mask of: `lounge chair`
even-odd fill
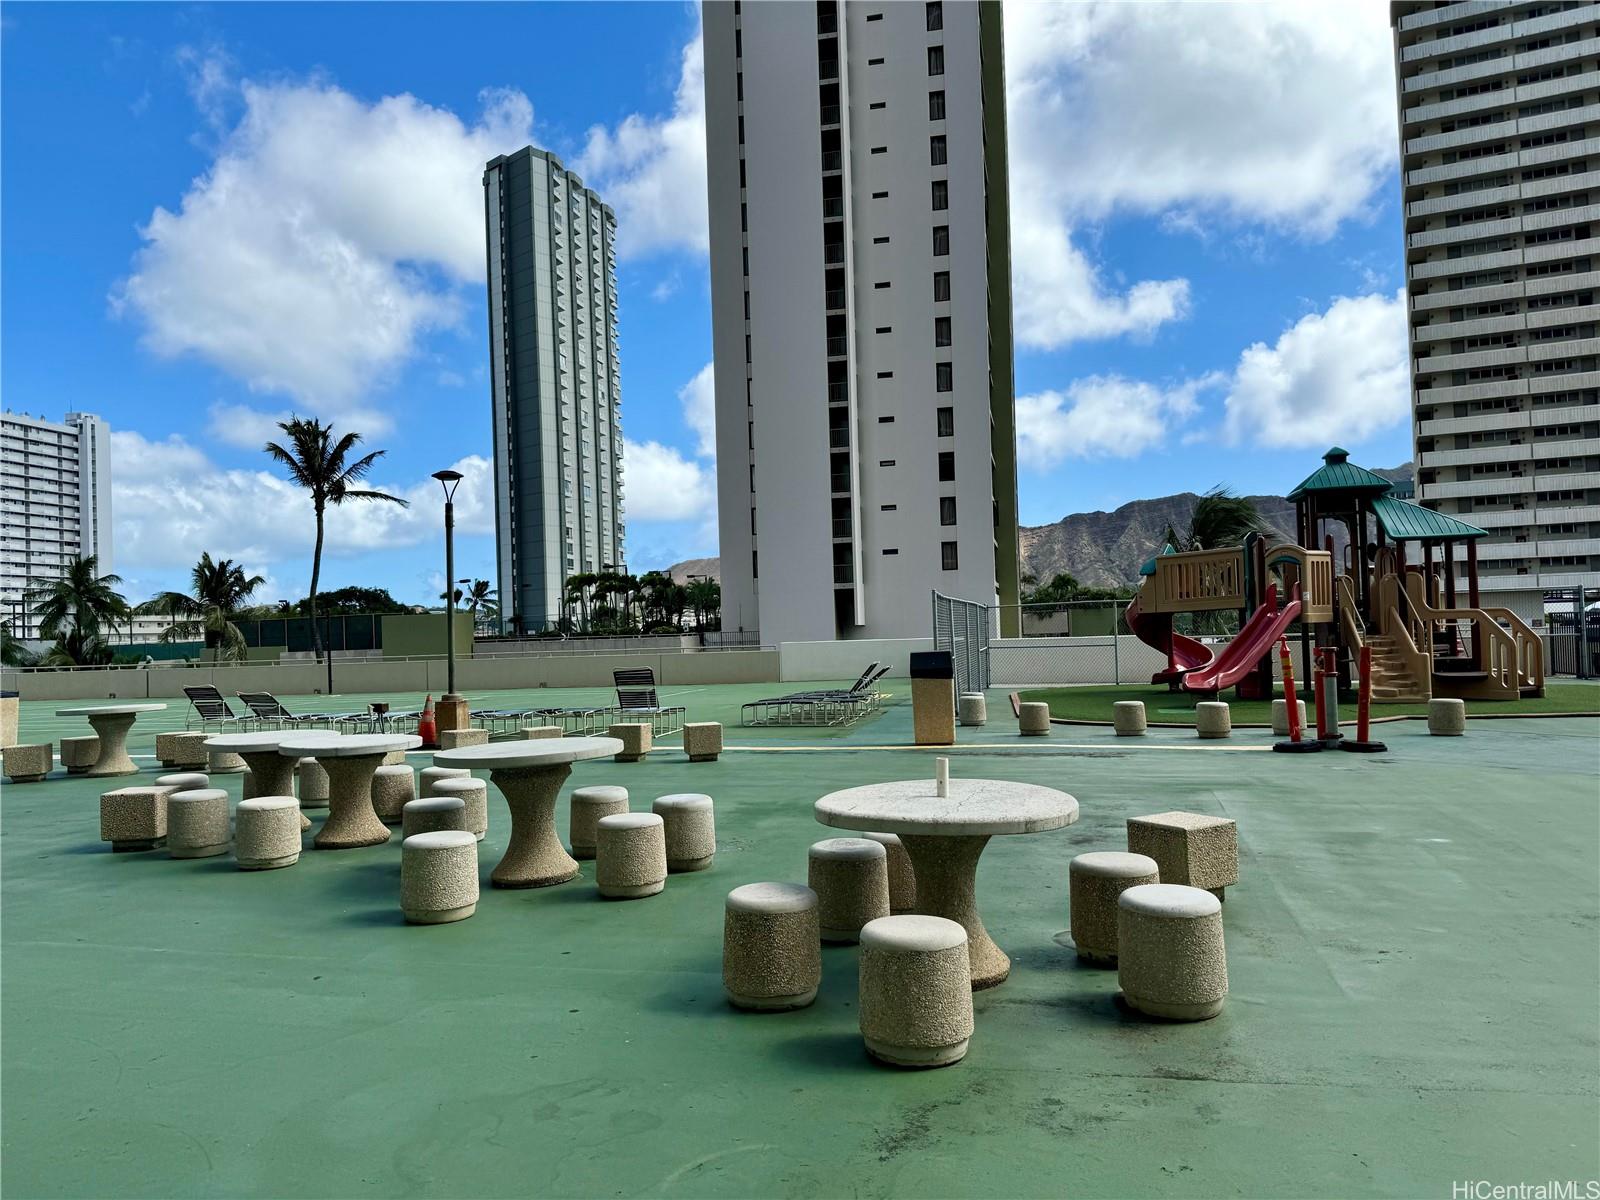
[[[208,685],[184,686],[184,693],[192,705],[192,710],[185,720],[186,729],[197,721],[203,730],[215,727],[222,729],[246,730],[256,723],[255,714],[237,714],[232,710],[227,701],[216,687]]]
[[[293,714],[270,692],[238,692],[237,697],[247,705],[258,722],[276,728],[313,728],[319,726],[334,728],[345,722],[357,722],[368,718],[368,713],[327,713]]]
[[[826,689],[801,692],[749,702],[741,706],[741,725],[785,724],[800,725],[837,725],[848,724],[867,715],[878,707],[883,695],[876,690],[876,685],[889,671],[889,666],[875,662],[868,666],[849,689]]]
[[[631,668],[612,671],[618,699],[616,713],[622,721],[648,719],[654,736],[671,733],[681,729],[686,711],[685,706],[662,706],[659,701],[653,671],[649,668]]]

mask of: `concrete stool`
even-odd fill
[[[297,789],[302,810],[307,809],[326,809],[329,805],[329,778],[325,769],[313,758],[303,758],[298,761],[296,770],[297,776]]]
[[[457,797],[447,796],[436,796],[410,800],[404,806],[402,816],[402,838],[408,838],[417,834],[442,830],[457,830],[472,833],[466,827],[466,807],[464,801]]]
[[[916,890],[914,870],[911,860],[898,835],[872,832],[863,832],[860,837],[879,843],[885,850],[891,915],[914,911],[916,907]]]
[[[207,773],[212,774],[236,774],[246,772],[247,764],[239,754],[225,751],[209,750],[207,754]]]
[[[42,781],[49,773],[53,764],[53,743],[6,746],[0,752],[0,760],[5,778],[14,785]]]
[[[1041,702],[1026,702],[1019,705],[1019,734],[1023,736],[1047,736],[1050,732],[1049,704]]]
[[[663,891],[667,870],[664,821],[656,813],[620,813],[600,818],[596,827],[596,881],[601,896],[616,899],[644,898]]]
[[[401,906],[407,924],[444,924],[466,919],[474,914],[479,897],[477,841],[468,830],[435,830],[407,836],[402,843],[401,878]],[[426,799],[412,803],[428,803]]]
[[[1197,737],[1204,739],[1223,739],[1231,736],[1231,711],[1227,702],[1213,701],[1201,701],[1195,707]]]
[[[100,742],[97,736],[61,738],[60,743],[60,756],[62,764],[69,775],[84,774],[97,763],[100,752]]]
[[[1465,729],[1466,712],[1464,700],[1449,698],[1429,699],[1428,710],[1428,732],[1434,736],[1463,736]]]
[[[1069,867],[1071,935],[1079,958],[1092,963],[1114,964],[1117,957],[1118,917],[1117,901],[1122,892],[1131,887],[1160,882],[1157,863],[1146,855],[1117,852],[1092,852],[1075,856]]]
[[[1281,699],[1274,699],[1271,705],[1271,718],[1273,734],[1278,737],[1290,737],[1287,700]],[[1304,700],[1298,699],[1296,701],[1300,729],[1304,732],[1306,728],[1306,705]]]
[[[425,797],[435,794],[434,789],[438,781],[448,778],[471,778],[471,770],[464,768],[430,766],[421,770],[418,783],[418,797]]]
[[[1178,811],[1127,819],[1128,851],[1147,856],[1156,861],[1162,883],[1185,885],[1210,891],[1221,901],[1225,888],[1238,882],[1237,829],[1234,820]]]
[[[298,802],[294,797],[270,796],[241,800],[236,809],[235,852],[238,867],[242,870],[265,870],[287,867],[297,862],[301,851],[300,816]]]
[[[965,928],[953,921],[935,916],[905,915],[875,919],[860,930],[859,1022],[866,1049],[872,1057],[892,1065],[923,1068],[950,1065],[964,1057],[974,1028],[970,964]]]
[[[380,765],[384,766],[403,765],[408,761],[406,750],[394,750],[385,754]]]
[[[623,749],[615,757],[615,762],[641,762],[652,748],[653,742],[652,728],[649,724],[635,723],[613,724],[608,728],[606,736],[623,741]]]
[[[162,766],[167,768],[180,767],[205,768],[209,756],[203,744],[210,735],[204,732],[168,732],[157,734],[155,740],[155,753]]]
[[[808,857],[808,883],[819,899],[819,933],[822,941],[837,943],[858,942],[861,929],[870,921],[891,915],[886,850],[881,843],[863,838],[831,838],[812,844]]]
[[[1145,705],[1140,701],[1119,701],[1112,704],[1112,722],[1116,736],[1144,736],[1147,731],[1147,719]]]
[[[723,728],[720,722],[695,722],[683,724],[684,747],[690,762],[705,762],[716,761],[723,749]]]
[[[1205,1020],[1218,1015],[1229,992],[1220,901],[1205,891],[1187,886],[1160,883],[1136,886],[1123,891],[1118,900],[1118,971],[1123,997],[1130,1007],[1149,1015],[1183,1021]]]
[[[432,798],[452,798],[460,800],[464,807],[463,828],[472,833],[476,841],[482,841],[489,827],[487,783],[469,776],[462,778],[448,778],[437,780],[433,785]]]
[[[218,856],[227,852],[231,838],[228,792],[202,787],[175,791],[167,796],[167,843],[170,856],[175,859],[201,858]]]
[[[371,783],[371,797],[373,810],[380,820],[389,825],[401,823],[405,804],[416,797],[416,781],[414,769],[407,765],[380,765],[375,770]]]
[[[958,700],[958,721],[961,726],[980,727],[987,724],[986,695],[981,692],[960,693]]]
[[[169,795],[176,792],[192,790],[209,789],[210,781],[206,774],[198,772],[182,772],[159,776],[155,781],[155,786],[166,789]]]
[[[787,1011],[805,1007],[813,1003],[822,977],[817,895],[808,887],[792,883],[764,882],[744,885],[731,891],[726,898],[722,971],[724,987],[730,1003],[739,1008],[760,1011]]]
[[[590,786],[575,789],[570,797],[569,818],[569,839],[572,856],[580,860],[594,859],[596,850],[596,825],[601,818],[627,812],[629,808],[629,795],[626,787],[612,786]]]
[[[490,732],[486,729],[466,728],[462,729],[440,731],[438,735],[439,747],[444,750],[488,744]]]
[[[562,726],[552,725],[542,726],[524,726],[519,732],[522,738],[529,740],[560,738],[566,734]]]
[[[691,872],[703,870],[710,866],[716,850],[713,801],[709,795],[685,793],[659,797],[652,802],[652,812],[663,819],[668,872]]]
[[[164,788],[144,786],[117,789],[103,793],[100,798],[100,840],[111,842],[113,852],[130,852],[154,849],[165,845],[167,832],[166,802],[168,793]]]

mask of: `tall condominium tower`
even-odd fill
[[[1542,588],[1600,584],[1600,342],[1596,341],[1600,261],[1600,3],[1393,3],[1391,9],[1399,99],[1418,496],[1422,503],[1471,522],[1490,533],[1477,547],[1484,603],[1509,606],[1529,621],[1543,619]]]
[[[514,631],[537,632],[561,618],[564,583],[573,573],[625,570],[614,213],[551,153],[529,147],[488,161],[484,176],[488,279],[488,303],[500,604],[503,624]]]
[[[928,636],[930,592],[1015,604],[1018,571],[1004,82],[1000,4],[867,0],[767,3],[708,0],[703,6],[723,629],[759,630],[763,641]]]
[[[112,572],[111,477],[109,429],[99,416],[69,412],[62,424],[7,411],[0,418],[0,465],[0,617],[20,639],[37,637],[38,623],[24,597],[32,583],[58,578],[75,556],[97,556],[99,574]]]

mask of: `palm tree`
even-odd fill
[[[497,591],[487,579],[472,579],[464,594],[458,589],[458,603],[464,603],[465,610],[472,615],[474,625],[491,624],[498,615]]]
[[[1179,551],[1207,550],[1240,545],[1249,533],[1263,530],[1265,525],[1254,503],[1245,497],[1238,496],[1225,486],[1218,485],[1199,498],[1192,513],[1187,535],[1180,538],[1169,525],[1166,541]]]
[[[48,657],[57,662],[79,663],[109,661],[110,653],[101,632],[129,620],[131,611],[124,597],[114,589],[123,581],[115,574],[98,575],[97,556],[75,557],[60,578],[53,580],[36,580],[27,593],[33,615],[39,618],[39,637],[57,642]]]
[[[36,664],[36,656],[29,652],[22,642],[13,636],[9,622],[0,623],[0,665],[15,667],[31,666]]]
[[[136,609],[139,614],[153,613],[170,617],[173,621],[159,636],[165,642],[193,639],[197,634],[203,637],[206,651],[216,660],[242,660],[246,655],[245,639],[232,619],[244,608],[250,596],[266,580],[260,575],[246,576],[241,566],[229,559],[214,560],[205,551],[191,571],[191,593],[171,591],[162,592]]]
[[[695,615],[695,622],[697,629],[703,629],[709,622],[709,618],[714,613],[720,615],[720,586],[716,581],[706,578],[691,581],[684,590],[685,598]]]
[[[598,576],[591,572],[581,572],[569,576],[566,582],[566,592],[569,602],[579,605],[582,614],[580,623],[586,632],[589,624],[589,610],[590,590],[598,581]]]
[[[315,655],[320,662],[323,651],[320,627],[317,616],[317,596],[325,534],[325,513],[328,505],[338,506],[349,500],[385,501],[407,507],[409,501],[383,492],[355,486],[368,476],[374,463],[386,453],[379,449],[350,462],[349,455],[362,438],[358,432],[348,432],[334,439],[333,428],[314,419],[293,418],[278,425],[287,436],[288,447],[270,441],[263,450],[286,469],[290,479],[309,493],[314,511],[316,532],[308,601]]]

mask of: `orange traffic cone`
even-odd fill
[[[424,708],[419,718],[417,730],[418,736],[422,739],[423,747],[427,749],[436,749],[438,745],[437,738],[437,729],[432,698],[430,693],[426,699]]]

